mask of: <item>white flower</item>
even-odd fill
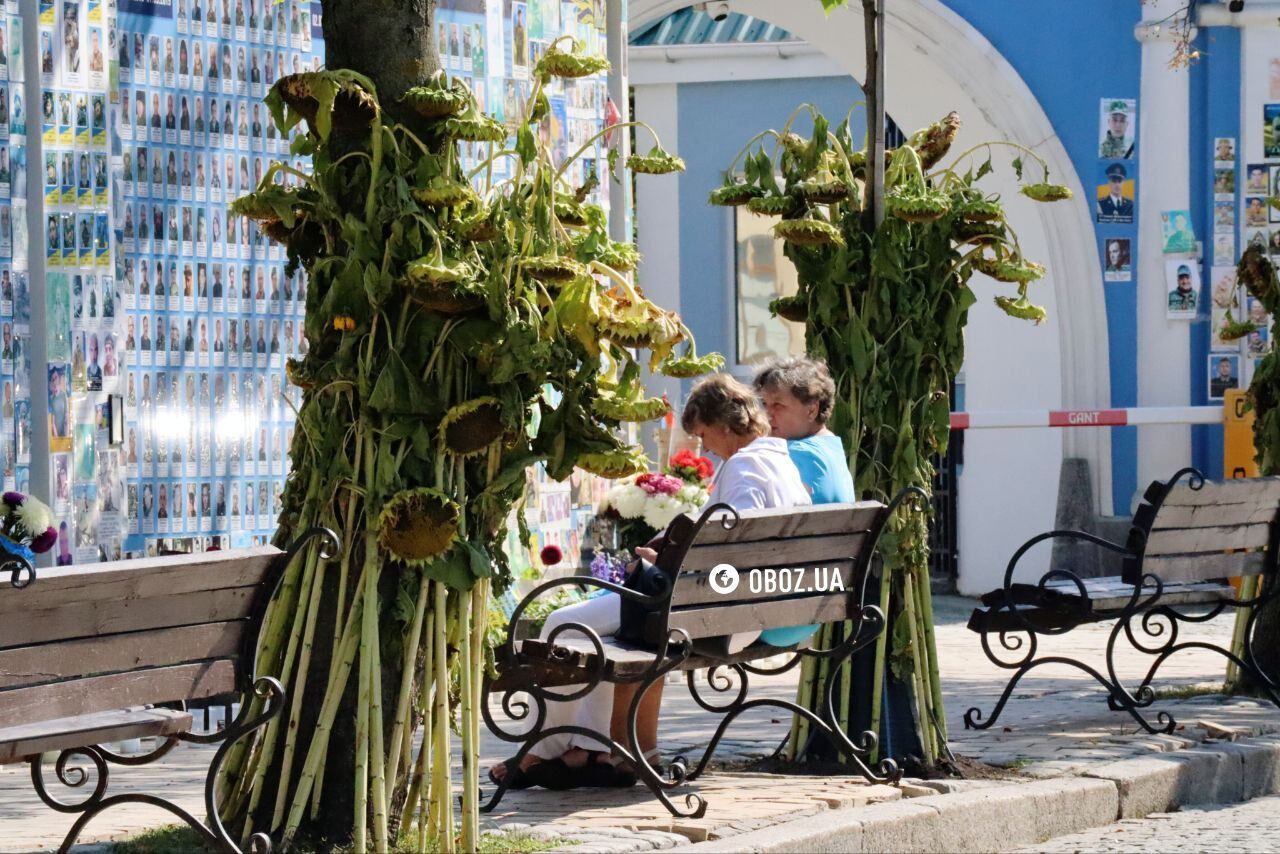
[[[656,495],[648,501],[643,514],[644,521],[651,527],[660,531],[665,529],[675,517],[684,512],[684,507],[675,497],[664,495]]]
[[[614,488],[611,492],[611,505],[623,519],[639,518],[644,514],[648,495],[643,489],[633,484],[626,484]]]
[[[35,537],[45,532],[53,523],[52,513],[46,505],[31,496],[27,496],[24,502],[14,511],[19,521],[31,537]]]

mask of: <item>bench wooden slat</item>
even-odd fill
[[[1280,504],[1280,476],[1219,480],[1206,480],[1201,489],[1193,490],[1184,480],[1173,488],[1163,502],[1164,506],[1206,506],[1218,504],[1254,502]]]
[[[756,567],[824,565],[843,559],[855,557],[860,553],[869,533],[852,533],[712,545],[696,545],[688,551],[681,569],[686,572],[702,571],[723,563],[729,564],[741,571]]]
[[[1247,525],[1273,522],[1280,509],[1275,502],[1250,502],[1200,506],[1190,506],[1170,505],[1161,507],[1152,525],[1152,530],[1187,528],[1203,528],[1227,525]]]
[[[1089,605],[1084,615],[1080,616],[1078,587],[1068,582],[1054,582],[1046,585],[1047,596],[1043,605],[1019,604],[1017,610],[1019,617],[997,608],[977,609],[970,616],[968,628],[976,632],[1006,631],[1011,632],[1025,631],[1024,620],[1038,630],[1063,628],[1080,624],[1114,619],[1130,603],[1133,587],[1114,578],[1084,580]],[[1210,604],[1235,598],[1235,590],[1230,585],[1199,582],[1165,584],[1159,603],[1170,605]],[[1155,588],[1147,588],[1143,595],[1148,598]]]
[[[70,718],[63,718],[0,728],[0,765],[21,760],[42,753],[95,744],[103,744],[132,738],[151,737],[163,737],[190,730],[193,718],[189,712],[160,708],[148,709],[121,709]]]
[[[40,720],[81,715],[138,705],[210,697],[236,690],[235,663],[229,659],[78,679],[38,686],[0,691],[0,721]]]
[[[246,618],[252,609],[258,588],[256,586],[151,596],[147,598],[95,603],[81,603],[60,608],[54,607],[11,614],[0,619],[0,649],[77,638],[92,637],[178,626],[222,622]],[[4,591],[20,595],[25,591]]]
[[[788,573],[790,579],[806,585],[826,584],[822,591],[813,590],[806,593],[786,593],[776,588],[772,590],[763,589],[764,578],[760,582],[762,589],[757,592],[752,592],[750,575],[745,572],[740,574],[738,587],[729,594],[720,594],[709,585],[709,572],[682,572],[677,578],[672,598],[673,606],[677,608],[699,604],[721,604],[776,599],[786,596],[816,595],[830,592],[835,584],[833,578],[838,575],[844,592],[858,595],[862,581],[853,560],[823,562],[819,565],[822,569],[816,572],[813,565],[806,566],[802,577],[797,578],[794,573]],[[783,567],[773,567],[761,568],[775,571],[775,578],[782,578],[776,572],[795,569],[794,563]]]
[[[112,602],[128,598],[140,598],[255,585],[262,581],[281,552],[272,545],[248,549],[151,558],[114,562],[108,564],[40,570],[39,583],[22,590],[0,589],[0,623],[5,623],[7,615],[77,603]]]
[[[554,647],[562,651],[556,655],[545,641],[532,639],[521,642],[520,650],[523,655],[539,663],[538,684],[545,687],[583,684],[594,663],[594,648],[584,639],[561,636]],[[655,650],[636,646],[608,637],[602,643],[606,658],[605,676],[612,681],[625,681],[639,679],[653,665]],[[795,646],[783,648],[757,643],[723,659],[692,655],[675,668],[679,671],[695,670],[720,665],[752,661],[799,649]],[[503,671],[491,686],[491,690],[500,691],[516,687],[523,674]]]
[[[1229,585],[1200,582],[1177,582],[1164,584],[1160,603],[1172,605],[1206,603],[1235,598],[1235,589]],[[1125,583],[1115,583],[1115,579],[1089,579],[1085,584],[1093,612],[1117,611],[1127,606],[1133,591],[1133,586]],[[1077,588],[1068,582],[1056,582],[1045,586],[1050,589],[1069,595],[1076,595]],[[1149,595],[1155,588],[1147,588],[1143,595]]]
[[[1267,546],[1272,529],[1268,521],[1263,523],[1152,531],[1148,536],[1144,554],[1149,560],[1151,556],[1216,552],[1232,549],[1251,549]]]
[[[886,506],[879,502],[859,502],[851,504],[817,505],[789,508],[781,515],[776,508],[741,511],[739,523],[727,530],[715,516],[700,531],[696,545],[713,545],[805,536],[817,536],[871,530],[877,525]],[[684,517],[684,530],[692,529],[693,517]]]
[[[1265,552],[1237,552],[1233,553],[1210,553],[1199,555],[1152,556],[1144,559],[1142,567],[1143,573],[1154,574],[1165,582],[1192,581],[1258,575],[1266,571],[1268,557]]]
[[[835,594],[818,596],[713,607],[696,607],[671,611],[668,624],[672,629],[681,628],[693,639],[753,631],[768,627],[782,627],[831,622],[842,620],[857,612],[857,597],[846,594]],[[662,614],[657,614],[654,622],[660,622]],[[647,638],[654,635],[646,633]]]
[[[140,668],[173,665],[216,658],[234,657],[240,650],[248,622],[240,620],[82,639],[35,646],[16,647],[0,651],[0,689],[124,671]]]

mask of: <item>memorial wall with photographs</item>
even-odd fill
[[[309,283],[253,223],[229,214],[229,202],[254,188],[275,161],[306,171],[274,125],[261,98],[282,75],[323,67],[321,3],[296,0],[40,0],[38,57],[26,71],[40,74],[47,336],[49,496],[60,523],[59,565],[158,553],[234,547],[266,542],[274,531],[301,392],[286,382],[285,361],[308,348],[302,328]],[[7,0],[0,28],[0,311],[3,315],[4,472],[6,488],[28,489],[31,452],[30,325],[25,202],[26,128],[22,100],[21,24],[15,3]],[[514,126],[531,88],[530,69],[554,38],[572,34],[592,52],[605,53],[603,2],[443,1],[436,8],[441,64],[471,87],[485,109]],[[541,128],[559,158],[587,149],[565,176],[579,185],[601,164],[605,75],[550,85],[550,111]],[[535,471],[531,482],[548,501],[529,505],[533,543],[511,542],[516,566],[529,564],[529,548],[555,541],[573,561],[599,492],[591,483],[554,484]],[[508,176],[511,159],[501,158],[475,175],[482,185]],[[485,146],[469,145],[462,152],[465,165],[478,167],[488,155]],[[607,206],[609,181],[603,181],[594,198]]]

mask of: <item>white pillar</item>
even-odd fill
[[[612,65],[607,78],[608,95],[618,111],[620,123],[631,120],[629,106],[629,75],[627,65],[628,45],[627,0],[606,0],[607,42],[608,59]],[[620,183],[613,183],[601,166],[601,181],[608,186],[610,198],[609,233],[612,239],[619,242],[631,242],[632,195],[629,177]],[[617,130],[619,162],[625,163],[630,153],[631,130]]]
[[[1152,0],[1142,5],[1144,20],[1135,29],[1135,36],[1142,44],[1141,82],[1138,106],[1139,162],[1137,196],[1138,221],[1137,366],[1138,406],[1181,406],[1190,404],[1190,331],[1188,321],[1168,321],[1161,220],[1161,211],[1189,209],[1189,90],[1187,70],[1169,68],[1175,35],[1171,20],[1185,14],[1185,0]],[[1191,429],[1183,424],[1138,427],[1138,493],[1142,492],[1151,480],[1167,478],[1191,461]],[[1202,236],[1212,232],[1212,223],[1196,223]]]

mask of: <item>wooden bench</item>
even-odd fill
[[[737,512],[724,503],[711,506],[698,517],[680,516],[668,527],[647,587],[632,589],[586,577],[561,578],[539,585],[522,600],[511,616],[506,641],[497,651],[498,677],[487,682],[483,712],[490,730],[502,740],[520,744],[517,762],[537,743],[555,734],[571,733],[594,737],[634,764],[638,776],[673,815],[699,817],[706,811],[706,801],[693,792],[684,796],[688,811],[682,813],[666,792],[703,774],[728,726],[744,711],[769,705],[805,717],[814,733],[823,733],[868,781],[895,782],[901,775],[892,759],[869,768],[877,737],[869,731],[852,738],[839,726],[835,710],[840,665],[876,638],[886,623],[878,606],[864,604],[864,584],[880,534],[890,515],[907,497],[924,494],[914,489],[897,497],[889,506],[876,502]],[[652,768],[637,745],[637,712],[646,690],[673,671],[685,671],[687,684],[700,708],[722,717],[703,756],[692,769],[682,756],[663,770]],[[524,610],[546,592],[577,583],[609,590],[623,597],[624,632],[631,638],[601,637],[586,625],[562,624],[552,638],[518,641],[512,633]],[[544,727],[549,704],[581,696],[602,682],[638,684],[628,715],[628,737],[625,746],[601,733],[574,726]],[[830,660],[821,712],[815,712],[786,701],[767,698],[748,699],[749,674],[770,675],[790,670],[807,655]],[[758,642],[730,655],[726,636],[769,628],[853,621],[841,641],[829,649],[781,648]],[[760,667],[751,663],[789,651],[792,657],[780,667]],[[503,781],[483,809],[492,811],[508,788]],[[707,669],[708,697],[698,688],[695,671]],[[736,568],[738,583],[731,591],[722,564]],[[518,726],[518,732],[494,720],[495,707]]]
[[[0,763],[28,762],[36,794],[50,809],[79,815],[59,849],[68,850],[88,823],[102,811],[122,803],[145,803],[165,809],[187,822],[216,850],[239,852],[217,815],[215,786],[220,766],[232,744],[281,713],[285,692],[274,678],[253,679],[255,649],[265,609],[288,563],[315,537],[323,538],[322,556],[336,555],[337,537],[323,528],[306,532],[286,553],[272,546],[125,561],[72,568],[41,570],[35,583],[0,588]],[[172,802],[152,794],[107,794],[111,765],[136,766],[158,760],[181,741],[203,744],[221,743],[205,780],[206,825]],[[184,701],[252,691],[261,703],[242,702],[239,717],[211,736],[194,733]],[[93,777],[92,790],[77,803],[62,802],[50,792],[44,779],[45,753],[58,752],[53,772],[61,785],[82,790]],[[101,745],[145,736],[162,740],[154,750],[142,755],[118,754]],[[253,838],[255,850],[270,849],[270,839],[260,833]],[[70,761],[87,762],[92,768],[69,766]]]
[[[1192,648],[1216,650],[1249,674],[1273,702],[1280,706],[1280,685],[1258,669],[1252,646],[1253,619],[1260,607],[1280,593],[1274,586],[1280,529],[1280,477],[1208,481],[1197,470],[1187,467],[1168,480],[1152,482],[1135,514],[1125,543],[1119,544],[1081,531],[1057,530],[1035,536],[1015,552],[1007,567],[1002,587],[981,597],[985,608],[974,610],[967,626],[981,635],[983,648],[990,661],[1014,672],[988,718],[977,707],[967,710],[964,719],[967,728],[988,728],[996,722],[1019,681],[1031,670],[1051,663],[1081,669],[1105,688],[1110,709],[1127,711],[1148,732],[1172,732],[1177,722],[1166,712],[1159,712],[1154,725],[1142,711],[1156,699],[1151,685],[1163,663],[1174,654]],[[1092,543],[1123,556],[1120,577],[1082,579],[1069,570],[1050,570],[1035,584],[1013,582],[1017,562],[1030,548],[1044,540],[1066,537]],[[1064,634],[1081,625],[1114,619],[1103,660],[1093,665],[1062,655],[1040,655],[1038,638]],[[1179,623],[1206,621],[1228,609],[1248,618],[1243,657],[1205,641],[1179,641]],[[1115,653],[1120,642],[1154,659],[1141,683],[1131,692],[1117,675]],[[1260,577],[1262,593],[1242,599],[1228,579]]]

